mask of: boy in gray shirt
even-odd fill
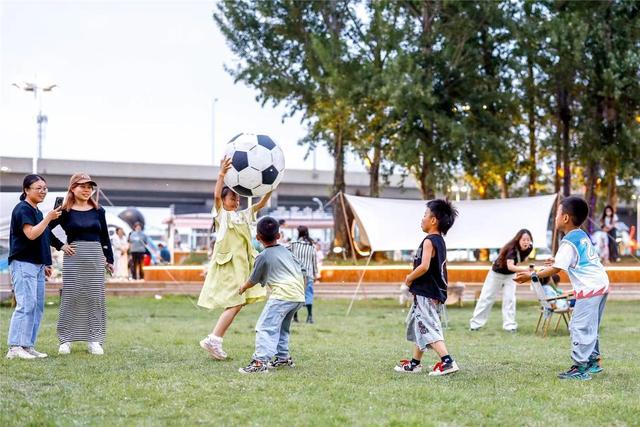
[[[276,368],[282,366],[295,367],[289,353],[290,324],[295,313],[304,303],[303,269],[298,261],[289,250],[277,243],[280,236],[278,221],[270,217],[264,217],[257,223],[257,238],[266,249],[256,258],[252,274],[245,284],[239,290],[240,295],[257,283],[268,286],[271,291],[270,297],[266,304],[256,325],[256,344],[251,363],[247,366],[239,369],[240,373],[268,372],[268,368]]]

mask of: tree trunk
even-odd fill
[[[500,182],[501,198],[505,199],[509,197],[509,188],[507,180],[505,174],[500,175]]]
[[[562,142],[561,138],[556,138],[555,154],[554,189],[554,193],[559,193],[561,188],[561,178],[562,156]]]
[[[607,204],[612,206],[615,212],[617,206],[618,197],[617,194],[617,185],[616,181],[617,175],[617,169],[614,165],[610,166],[606,172],[607,174]]]
[[[590,160],[586,169],[587,174],[585,196],[589,209],[589,215],[586,224],[583,225],[586,230],[591,234],[595,231],[594,225],[595,211],[597,200],[597,183],[599,166],[598,161]]]
[[[562,154],[563,176],[563,196],[568,197],[571,193],[571,175],[570,152],[569,125],[570,127],[570,115],[569,118],[565,120],[563,118],[562,143]]]
[[[371,162],[369,174],[370,174],[370,197],[380,197],[379,177],[381,162],[381,150],[380,141],[374,145],[374,149],[373,158]]]
[[[333,221],[335,234],[331,248],[340,247],[344,249],[346,258],[350,258],[353,254],[353,250],[349,236],[349,226],[348,217],[346,221],[342,205],[343,200],[339,197],[333,205]],[[335,158],[333,178],[333,195],[346,191],[346,184],[344,178],[344,157],[345,145],[343,132],[341,127],[338,127],[335,132],[334,141],[335,147],[334,152]],[[347,216],[349,211],[347,209]]]
[[[346,252],[347,257],[350,257],[352,251],[347,222],[345,222],[344,213],[342,209],[342,201],[339,197],[334,204],[333,209],[335,236],[332,244],[332,248],[337,247],[342,247]],[[344,172],[344,154],[345,150],[343,137],[342,128],[338,127],[334,134],[335,141],[334,150],[335,157],[334,170],[334,176],[333,195],[344,192],[346,188]]]
[[[560,140],[560,144],[558,152],[558,161],[557,165],[558,173],[562,167],[562,192],[564,197],[568,197],[571,192],[570,154],[570,141],[569,137],[571,117],[569,94],[567,88],[563,86],[559,86],[557,91],[558,115],[559,126],[561,131]],[[556,192],[561,191],[558,185]]]
[[[533,64],[533,58],[528,54],[527,59],[528,76],[527,79],[528,94],[527,107],[529,139],[529,156],[528,160],[529,164],[529,174],[528,195],[533,197],[536,193],[536,182],[537,178],[536,161],[536,147],[535,132],[536,128],[535,115],[535,87]]]

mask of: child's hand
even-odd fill
[[[240,287],[239,292],[240,295],[242,295],[248,288],[247,284],[244,284],[244,285]]]
[[[555,261],[554,257],[551,257],[544,261],[544,265],[549,267],[553,265]]]
[[[413,281],[409,280],[409,276],[408,274],[405,278],[404,283],[407,287],[410,287],[412,282]]]
[[[513,280],[519,283],[524,283],[529,281],[531,277],[531,273],[527,271],[528,272],[518,272]]]
[[[231,158],[225,157],[221,160],[220,167],[219,176],[224,177],[229,170],[232,166],[232,162]]]

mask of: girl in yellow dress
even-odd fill
[[[266,299],[266,289],[259,285],[241,295],[239,289],[250,275],[256,254],[252,245],[251,230],[251,223],[255,221],[257,212],[266,205],[272,193],[267,193],[258,203],[238,212],[240,196],[224,185],[224,178],[231,165],[231,159],[226,158],[222,160],[214,194],[215,198],[213,213],[217,238],[208,272],[198,300],[198,305],[209,309],[224,308],[211,333],[199,343],[215,359],[221,360],[227,357],[222,347],[223,339],[225,333],[243,306]]]

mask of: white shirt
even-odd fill
[[[222,241],[228,229],[233,227],[234,224],[240,225],[245,224],[251,225],[255,220],[255,214],[252,207],[246,209],[241,211],[229,211],[221,207],[220,211],[216,211],[215,204],[212,210],[213,219],[217,218],[218,222],[218,226],[216,229],[216,242]]]
[[[586,298],[604,294],[608,292],[609,280],[604,268],[601,263],[596,249],[593,245],[587,234],[583,231],[579,229],[570,231],[563,239],[555,256],[554,267],[567,271],[577,299]]]

